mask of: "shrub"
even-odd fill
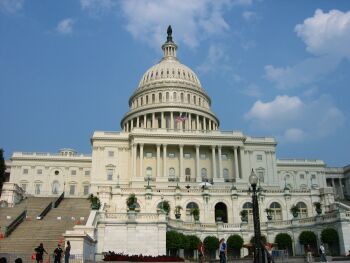
[[[339,242],[338,232],[335,229],[331,228],[325,228],[321,233],[321,238],[322,242],[329,244],[334,244]]]
[[[263,234],[261,237],[261,242],[262,240],[263,244],[266,244],[267,242],[267,240],[265,236]],[[254,236],[250,239],[250,243],[255,244],[255,237]]]
[[[204,240],[204,246],[206,250],[211,252],[216,251],[219,247],[219,239],[217,237],[213,236],[207,236]]]
[[[241,249],[243,246],[244,241],[242,237],[238,235],[234,234],[236,235],[232,235],[228,237],[227,241],[227,245],[228,249]]]
[[[137,198],[135,194],[133,193],[131,193],[128,197],[126,201],[127,207],[131,210],[135,209],[137,201]]]
[[[317,238],[315,233],[311,231],[304,231],[300,234],[299,239],[299,243],[303,245],[307,245],[308,244],[313,245],[317,245]]]
[[[168,231],[166,234],[166,249],[169,250],[177,250],[181,248],[182,246],[182,241],[183,243],[182,237],[178,232],[174,231]]]
[[[276,235],[275,240],[274,242],[277,243],[278,249],[286,249],[290,250],[292,247],[292,239],[289,234],[285,233],[280,233]]]
[[[188,246],[186,247],[185,248],[185,249],[192,250],[196,250],[200,242],[200,240],[197,236],[193,235],[190,235],[186,236],[187,241],[186,245]]]
[[[151,256],[135,255],[128,255],[120,253],[108,252],[109,253],[104,253],[104,257],[103,261],[110,261],[139,262],[184,262],[184,259],[180,258],[181,257],[165,256],[154,256],[156,257]]]

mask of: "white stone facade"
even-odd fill
[[[176,56],[177,47],[170,37],[163,46],[164,56],[160,62],[148,70],[141,79],[139,86],[128,101],[130,109],[121,122],[121,132],[95,131],[91,139],[92,147],[92,155],[83,155],[69,149],[63,149],[58,154],[14,152],[10,164],[10,181],[19,185],[30,195],[44,196],[59,195],[64,189],[67,196],[85,196],[89,193],[97,194],[104,205],[99,214],[95,214],[90,226],[96,229],[89,234],[98,241],[96,253],[110,250],[132,253],[138,252],[128,246],[128,242],[139,242],[137,248],[145,247],[143,253],[155,255],[164,253],[166,227],[190,234],[197,234],[202,238],[210,234],[227,237],[231,233],[241,233],[247,243],[252,236],[251,210],[248,178],[253,168],[260,179],[259,185],[264,191],[259,195],[260,207],[260,215],[263,233],[268,237],[268,241],[273,242],[276,234],[280,232],[290,232],[295,243],[294,252],[302,253],[296,233],[316,225],[323,227],[331,222],[339,221],[341,217],[323,218],[320,222],[316,221],[316,212],[313,206],[313,202],[322,202],[324,212],[332,212],[334,200],[333,189],[326,184],[326,164],[320,160],[276,159],[276,139],[269,137],[256,137],[248,136],[238,131],[220,131],[220,121],[210,109],[211,101],[193,71],[179,62]],[[138,199],[140,225],[130,223],[127,218],[122,219],[127,215],[126,199],[130,193],[135,193]],[[167,224],[156,219],[159,203],[163,200],[170,202],[171,210]],[[342,224],[346,227],[338,226],[339,234],[350,236],[349,215],[343,215]],[[301,209],[299,216],[300,226],[291,223],[293,218],[289,208],[297,204]],[[189,212],[194,202],[200,209],[200,224],[194,222]],[[215,211],[218,205],[227,212],[222,224],[216,224]],[[249,224],[242,224],[240,213],[244,208],[249,212]],[[183,207],[181,221],[176,221],[173,210],[178,205]],[[157,243],[156,247],[149,247],[145,238],[149,233]],[[268,221],[264,209],[272,208],[273,221]],[[205,181],[213,185],[205,190],[199,185]],[[343,242],[342,253],[350,249]],[[118,242],[119,238],[127,242]]]

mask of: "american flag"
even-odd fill
[[[186,119],[187,121],[187,117],[182,115],[181,113],[179,117],[178,115],[175,119],[175,120],[177,123],[180,122],[184,122]]]

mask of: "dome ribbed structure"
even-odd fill
[[[131,131],[134,127],[155,129],[156,128],[198,130],[218,130],[219,122],[214,113],[210,110],[211,100],[202,87],[197,75],[188,67],[180,63],[176,55],[177,46],[172,39],[172,31],[169,25],[167,41],[162,45],[163,57],[158,64],[154,65],[145,72],[139,83],[138,87],[130,98],[129,103],[130,110],[124,117],[121,122],[122,128],[126,131]]]

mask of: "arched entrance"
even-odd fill
[[[215,205],[215,221],[221,221],[225,223],[227,223],[228,222],[227,209],[226,205],[222,202],[220,202]]]
[[[54,181],[52,184],[52,194],[56,195],[60,193],[60,185],[58,181]]]

